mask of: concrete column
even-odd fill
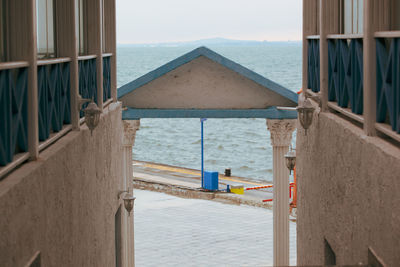
[[[308,44],[307,37],[308,33],[307,29],[308,25],[307,15],[307,11],[309,3],[307,0],[303,0],[303,22],[302,29],[303,33],[302,38],[302,85],[303,95],[305,95],[306,90],[308,86],[307,85],[307,77],[308,69],[307,58]]]
[[[375,125],[376,119],[376,45],[374,35],[376,29],[374,17],[374,2],[376,8],[376,2],[372,0],[365,0],[364,3],[364,22],[363,29],[364,33],[363,42],[363,62],[364,60],[363,69],[364,74],[363,77],[363,89],[364,97],[363,101],[364,107],[364,131],[366,135],[372,136],[376,135]]]
[[[271,120],[267,119],[267,127],[270,132],[273,149],[273,183],[274,187],[273,194],[273,249],[274,253],[273,260],[274,266],[289,266],[289,182],[289,171],[286,166],[284,155],[288,152],[289,146],[291,144],[292,134],[296,126],[296,120]]]
[[[320,15],[319,19],[320,27],[320,88],[321,96],[322,110],[327,112],[328,106],[327,108],[328,98],[328,40],[327,42],[328,25],[327,21],[329,17],[329,12],[327,12],[327,4],[328,4],[326,0],[320,0]]]
[[[124,186],[123,190],[127,190],[128,192],[133,194],[133,182],[132,153],[132,149],[134,145],[136,133],[140,126],[140,120],[123,120],[124,131],[123,136],[123,152]],[[131,212],[130,217],[125,209],[124,210],[122,221],[123,223],[122,227],[123,253],[123,266],[130,267],[135,266],[134,245],[134,211]]]

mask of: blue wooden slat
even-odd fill
[[[351,72],[351,56],[349,47],[346,40],[341,39],[338,40],[339,44],[339,61],[340,65],[339,72],[340,70],[339,77],[339,82],[340,80],[339,86],[336,91],[336,98],[339,106],[347,109],[349,101],[349,91],[351,91],[351,79],[352,81]]]
[[[96,59],[91,59],[87,60],[80,60],[78,65],[79,71],[79,92],[80,94],[83,98],[92,99],[97,103],[97,84],[96,63]],[[82,106],[80,113],[80,117],[84,116],[83,110],[87,107],[87,103],[83,105]]]
[[[103,100],[104,102],[111,98],[111,69],[110,62],[111,57],[104,57],[103,60]]]
[[[60,118],[63,120],[64,124],[70,124],[71,122],[71,116],[70,95],[70,64],[63,64],[61,68],[61,77],[60,81],[62,84],[60,99]]]
[[[60,69],[60,64],[48,65],[50,78],[49,81],[49,86],[48,88],[49,92],[48,96],[49,96],[48,100],[49,114],[49,127],[48,132],[50,133],[51,130],[50,127],[56,132],[60,131],[62,128],[62,121],[60,121],[59,116],[60,110],[59,112],[60,102],[60,95],[61,91],[60,80],[61,77],[59,69]]]
[[[19,68],[21,69],[4,70],[0,71],[0,165],[3,166],[12,161],[15,153],[26,152],[28,147],[27,134],[27,68]]]
[[[352,83],[351,104],[351,108],[353,113],[358,114],[363,114],[363,45],[361,39],[355,39],[352,43],[352,74],[353,76]]]
[[[0,165],[5,165],[12,160],[11,145],[11,105],[10,84],[8,78],[8,74],[9,70],[0,71]]]
[[[308,40],[308,55],[307,59],[308,65],[308,73],[307,77],[308,87],[310,89],[314,92],[319,92],[320,90],[320,48],[319,39],[312,39]]]
[[[69,124],[71,120],[70,107],[70,79],[69,62],[66,63],[54,64],[42,66],[38,66],[38,80],[39,122],[39,140],[43,141],[49,138],[51,132],[57,132],[61,130],[64,124]]]
[[[338,55],[337,57],[338,51],[338,47],[335,40],[328,40],[328,100],[331,101],[335,101],[336,99],[336,90],[339,86],[339,72]]]
[[[20,68],[22,69],[15,70],[17,77],[15,81],[14,90],[17,106],[12,108],[13,110],[13,125],[17,125],[12,133],[16,139],[12,144],[13,151],[15,147],[18,152],[24,152],[28,150],[28,103],[28,88],[27,84],[28,80],[28,72],[27,68]]]
[[[376,83],[377,93],[376,97],[377,105],[377,122],[386,122],[387,118],[393,130],[400,134],[400,38],[388,39],[379,38],[376,42],[377,64],[376,78],[377,84]],[[387,51],[386,40],[390,42],[389,51]]]
[[[362,39],[353,39],[349,40],[343,39],[328,39],[328,100],[337,102],[338,106],[345,108],[350,107],[353,113],[358,114],[363,114],[363,50]]]
[[[48,123],[49,119],[48,104],[48,88],[47,90],[48,84],[48,78],[46,66],[38,66],[38,117],[39,127],[38,125],[39,133],[39,140],[42,141],[46,140],[50,134],[48,129],[49,129]]]

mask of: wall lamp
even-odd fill
[[[99,125],[101,111],[93,100],[93,98],[91,99],[85,99],[80,96],[82,95],[78,95],[78,110],[80,110],[82,105],[88,102],[90,102],[87,107],[83,110],[85,117],[85,121],[92,135],[93,130],[97,127],[98,123]]]
[[[307,98],[305,98],[305,99],[296,109],[298,113],[298,116],[300,123],[304,129],[305,131],[305,135],[307,135],[307,129],[311,126],[313,118],[313,114],[315,110],[315,108],[312,104],[310,100]]]
[[[120,191],[118,194],[118,199],[120,199],[122,194],[122,199],[124,203],[124,206],[128,213],[128,216],[130,216],[130,214],[133,209],[134,201],[137,198],[130,193],[129,193],[127,189],[126,191]]]
[[[291,171],[295,169],[294,168],[296,163],[296,151],[291,148],[293,147],[290,147],[290,149],[286,155],[284,156],[286,160],[286,165],[290,172],[291,175]]]

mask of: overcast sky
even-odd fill
[[[302,0],[296,0],[117,0],[117,42],[122,44],[133,43],[149,43],[183,41],[188,41],[209,38],[219,37],[244,40],[260,40],[277,41],[300,40],[302,27]]]

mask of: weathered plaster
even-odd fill
[[[272,106],[294,106],[297,104],[284,97],[225,67],[203,56],[201,56],[148,83],[124,96],[120,98],[124,106],[128,106],[132,108],[149,108],[172,109],[182,108],[191,109],[262,109]]]
[[[85,125],[80,132],[74,131],[69,133],[41,153],[38,160],[24,164],[0,182],[0,209],[2,213],[0,217],[0,261],[2,266],[24,266],[36,251],[41,251],[42,266],[114,266],[115,262],[114,233],[114,216],[118,208],[119,202],[117,198],[118,190],[123,187],[122,180],[122,163],[120,158],[122,154],[121,136],[122,132],[121,109],[120,104],[112,104],[106,108],[98,126],[93,132],[93,137]]]
[[[396,266],[400,261],[399,249],[400,245],[400,200],[399,196],[400,184],[400,149],[379,137],[368,137],[364,134],[363,130],[338,116],[331,113],[315,113],[313,123],[305,137],[303,128],[299,127],[297,134],[297,179],[298,183],[297,234],[298,265],[320,265],[324,263],[324,237],[328,241],[336,255],[336,263],[340,265],[349,264],[367,263],[368,247],[373,248],[379,257],[383,259],[388,266]]]

